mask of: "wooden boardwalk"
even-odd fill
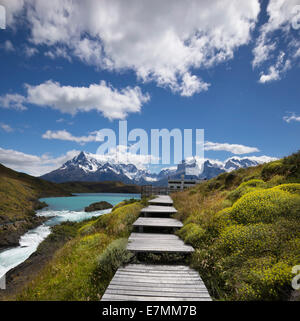
[[[187,266],[181,265],[162,265],[140,264],[131,264],[119,268],[111,281],[102,298],[102,301],[211,301],[211,298],[202,280],[197,272]],[[140,233],[132,232],[128,241],[127,249],[132,252],[137,253],[165,253],[188,254],[194,251],[193,247],[185,244],[179,237],[173,234],[159,232],[170,227],[173,231],[183,226],[182,222],[166,216],[177,212],[173,205],[172,199],[168,196],[161,195],[149,202],[150,205],[140,212],[147,217],[140,217],[134,222],[133,227]],[[154,231],[151,233],[144,233],[144,228],[150,228]],[[152,215],[161,217],[148,217]]]
[[[125,267],[119,268],[102,298],[102,301],[212,301],[205,286],[198,273],[186,266],[158,265],[130,264]]]

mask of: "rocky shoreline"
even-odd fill
[[[0,216],[0,252],[9,248],[19,246],[20,237],[30,230],[35,228],[42,224],[50,218],[36,216],[36,211],[48,206],[45,202],[40,202],[39,200],[35,200],[33,207],[34,209],[28,215],[28,216],[23,218],[12,221],[8,220],[5,216]]]

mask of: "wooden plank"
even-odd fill
[[[133,272],[124,271],[126,272],[120,271],[118,270],[115,275],[118,276],[123,276],[121,275],[128,276],[134,276],[143,277],[146,275],[154,278],[154,277],[158,279],[161,278],[165,279],[168,278],[180,278],[178,279],[193,278],[198,279],[198,274],[193,274],[189,273],[181,275],[177,275],[166,273],[161,273],[153,274],[155,273],[149,274],[145,274]]]
[[[158,195],[157,197],[153,199],[148,201],[148,203],[153,204],[159,204],[172,205],[173,203],[173,201],[171,197],[167,195]]]
[[[143,296],[125,295],[107,294],[105,293],[102,298],[102,301],[109,301],[113,300],[124,301],[211,301],[211,298],[206,297],[201,299],[197,298],[190,297],[190,298],[167,297],[151,296]]]
[[[175,286],[171,287],[165,287],[167,286],[162,287],[152,286],[151,287],[147,286],[141,286],[134,284],[121,285],[119,284],[110,284],[108,289],[112,289],[116,290],[118,289],[122,290],[126,290],[147,291],[150,289],[151,291],[160,292],[170,292],[179,291],[187,293],[191,293],[195,292],[196,293],[200,293],[204,292],[207,293],[207,288],[206,290],[205,286],[196,288],[195,286],[187,287],[180,287],[180,288]]]
[[[149,205],[149,206],[142,209],[141,212],[144,213],[151,213],[168,214],[173,214],[177,213],[177,211],[174,207],[170,206],[163,206],[153,205]]]
[[[145,274],[154,275],[158,274],[159,275],[166,273],[167,273],[175,277],[179,277],[182,275],[188,274],[191,275],[197,275],[199,274],[195,271],[180,271],[176,272],[164,270],[146,270],[142,271],[133,269],[125,269],[119,268],[120,273],[121,272],[132,273],[140,273],[141,275]]]
[[[129,264],[124,267],[124,268],[128,269],[133,268],[137,268],[142,270],[146,269],[165,270],[180,271],[185,270],[189,270],[196,271],[188,266],[184,265],[175,265],[157,264]]]
[[[159,280],[156,279],[158,278],[146,277],[148,276],[142,277],[134,277],[126,276],[127,281],[129,281],[133,283],[152,283],[171,284],[198,284],[198,285],[202,284],[202,282],[196,278],[189,278],[174,280],[174,278],[163,278]],[[114,280],[115,282],[124,280],[124,276],[116,276]]]
[[[202,282],[198,283],[193,282],[191,283],[181,283],[183,284],[178,283],[174,284],[175,283],[163,283],[165,284],[158,283],[142,282],[138,282],[132,283],[134,282],[129,282],[123,279],[124,280],[112,280],[109,286],[114,286],[118,287],[119,286],[123,286],[129,288],[133,286],[136,287],[150,288],[151,289],[155,288],[158,290],[163,291],[166,287],[166,289],[171,288],[176,288],[181,291],[185,291],[185,289],[189,289],[194,290],[192,289],[198,290],[196,289],[202,290],[206,290],[205,286]]]
[[[180,240],[179,237],[173,234],[169,234],[153,233],[131,233],[129,239],[151,239],[168,240]]]
[[[138,252],[153,252],[158,253],[156,252],[177,253],[189,253],[194,251],[193,247],[189,245],[184,244],[184,242],[175,235],[171,238],[165,238],[158,236],[155,234],[147,235],[147,233],[136,233],[130,236],[127,246],[127,250]],[[140,234],[139,236],[136,234]]]
[[[191,297],[195,298],[199,298],[210,297],[208,293],[206,292],[195,292],[185,293],[177,292],[175,289],[175,292],[165,292],[147,291],[143,290],[142,292],[138,290],[126,290],[116,289],[118,290],[113,289],[109,289],[104,293],[108,294],[125,295],[136,295],[151,296],[155,296],[159,295],[161,297],[170,297],[187,298],[191,298]]]
[[[180,228],[184,225],[181,222],[175,219],[171,218],[153,218],[143,217],[139,217],[133,224],[133,226],[140,226],[159,227],[170,227]]]

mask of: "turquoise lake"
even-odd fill
[[[75,196],[67,197],[57,197],[43,198],[39,201],[44,201],[49,205],[49,209],[58,211],[62,210],[79,211],[83,210],[84,208],[92,203],[103,201],[107,201],[113,205],[117,204],[125,199],[135,198],[136,199],[140,199],[140,194],[132,194],[110,193],[82,193],[78,194],[72,194]]]

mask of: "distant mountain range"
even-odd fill
[[[223,162],[207,159],[203,164],[196,158],[191,158],[182,162],[176,166],[162,169],[159,173],[153,173],[143,168],[139,168],[133,164],[122,164],[117,162],[104,160],[93,154],[85,152],[81,152],[77,156],[63,164],[60,168],[44,175],[40,178],[53,182],[59,183],[63,182],[76,181],[96,182],[97,181],[120,181],[127,184],[136,184],[141,185],[145,184],[162,185],[166,185],[169,178],[175,179],[180,178],[183,173],[191,171],[192,175],[185,175],[189,178],[206,179],[213,178],[221,173],[231,171],[240,168],[244,168],[275,160],[274,158],[266,156],[256,157],[232,157]],[[203,165],[203,169],[202,174],[196,174],[199,173]]]

